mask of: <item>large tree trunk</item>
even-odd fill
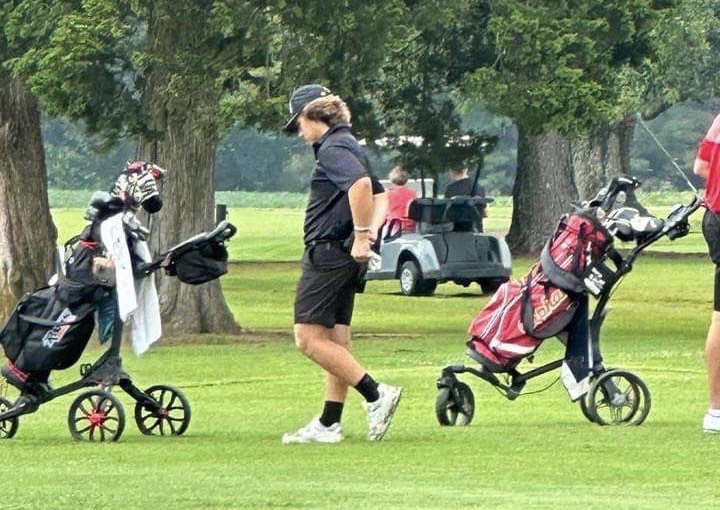
[[[183,13],[178,12],[179,19],[167,18],[156,19],[151,22],[148,35],[149,43],[157,55],[156,65],[149,70],[143,99],[155,136],[140,139],[139,157],[156,163],[168,170],[161,186],[161,193],[164,204],[162,210],[151,218],[151,248],[156,252],[164,251],[191,236],[214,228],[214,160],[219,138],[217,129],[207,117],[209,112],[215,110],[219,98],[208,82],[205,88],[198,86],[175,95],[166,93],[174,62],[175,48],[191,46],[195,31],[183,24]],[[234,333],[240,330],[225,301],[219,280],[196,286],[182,284],[175,278],[156,273],[164,334],[170,335],[213,332]]]
[[[527,136],[520,127],[518,133],[518,169],[513,192],[513,210],[511,227],[506,239],[513,253],[534,253],[540,250],[562,214],[571,209],[571,203],[591,198],[616,175],[630,173],[630,152],[635,126],[635,115],[628,115],[617,123],[597,129],[583,137],[569,139],[557,133]],[[631,191],[625,204],[642,209]]]
[[[4,322],[20,297],[26,292],[44,284],[52,271],[57,233],[50,214],[47,190],[47,179],[38,107],[35,99],[18,79],[5,77],[0,84],[0,319]]]
[[[513,210],[510,230],[507,237],[507,241],[513,254],[537,253],[542,247],[563,213],[568,212],[571,208],[571,203],[578,198],[572,170],[570,144],[567,139],[556,133],[529,136],[520,127],[518,131],[517,172],[513,193]]]
[[[572,156],[571,158],[580,200],[586,200],[593,196],[615,176],[621,174],[628,174],[630,170],[630,154],[632,139],[634,135],[635,115],[627,115],[624,119],[616,123],[600,127],[589,133],[585,137],[572,140],[571,148]]]

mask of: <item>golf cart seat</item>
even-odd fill
[[[454,231],[470,231],[483,232],[483,218],[485,217],[487,204],[495,200],[491,198],[463,196],[457,196],[449,199],[445,215],[446,219],[453,222],[454,227]]]
[[[443,199],[423,198],[414,199],[409,205],[408,212],[408,217],[416,222],[420,233],[439,233],[452,231],[454,225],[445,217],[446,208],[448,204],[448,200]]]
[[[454,231],[459,232],[477,231],[482,233],[486,205],[494,200],[492,198],[461,196],[448,199],[433,199],[425,198],[417,199],[410,203],[408,217],[418,223],[420,233],[433,233]]]

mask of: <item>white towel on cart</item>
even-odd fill
[[[124,322],[129,320],[132,344],[134,352],[138,355],[142,354],[156,341],[160,338],[162,332],[161,327],[159,301],[153,275],[135,280],[133,276],[130,253],[128,247],[122,218],[123,214],[119,213],[101,222],[101,240],[109,256],[115,264],[116,290],[120,319]],[[142,261],[151,262],[151,256],[147,244],[143,240],[135,243],[135,253]]]

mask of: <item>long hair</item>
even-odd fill
[[[341,124],[350,124],[351,120],[351,114],[347,105],[339,96],[333,95],[328,95],[314,100],[306,105],[302,113],[307,119],[322,122],[330,126]]]

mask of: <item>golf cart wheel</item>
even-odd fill
[[[191,409],[188,399],[179,389],[166,385],[156,385],[145,390],[145,394],[156,402],[159,407],[155,409],[138,401],[135,406],[135,420],[138,428],[142,434],[147,435],[173,436],[182,435],[188,428],[191,418]]]
[[[484,278],[477,280],[480,286],[483,294],[487,295],[491,295],[495,293],[500,286],[504,283],[508,281],[508,278]]]
[[[472,391],[468,385],[462,382],[458,382],[449,387],[441,387],[436,399],[436,414],[439,424],[445,426],[466,426],[470,424],[473,418],[475,405],[474,398]]]
[[[99,390],[91,390],[80,395],[74,400],[69,409],[68,416],[68,424],[72,437],[77,440],[100,441],[117,441],[123,433],[125,425],[125,413],[122,405],[118,398],[108,392]]]
[[[639,377],[632,373],[624,370],[610,370],[600,375],[594,382],[587,396],[587,403],[588,413],[592,417],[592,421],[601,425],[640,425],[647,417],[650,411],[651,404],[650,393],[646,385]]]
[[[9,418],[0,421],[0,439],[9,439],[13,437],[17,431],[19,424],[19,420],[17,416]],[[12,407],[12,403],[4,397],[0,397],[0,414],[6,412]]]
[[[412,260],[408,260],[403,263],[400,270],[400,289],[402,293],[407,296],[424,295],[432,295],[437,287],[437,280],[423,279],[421,272],[416,262]]]

